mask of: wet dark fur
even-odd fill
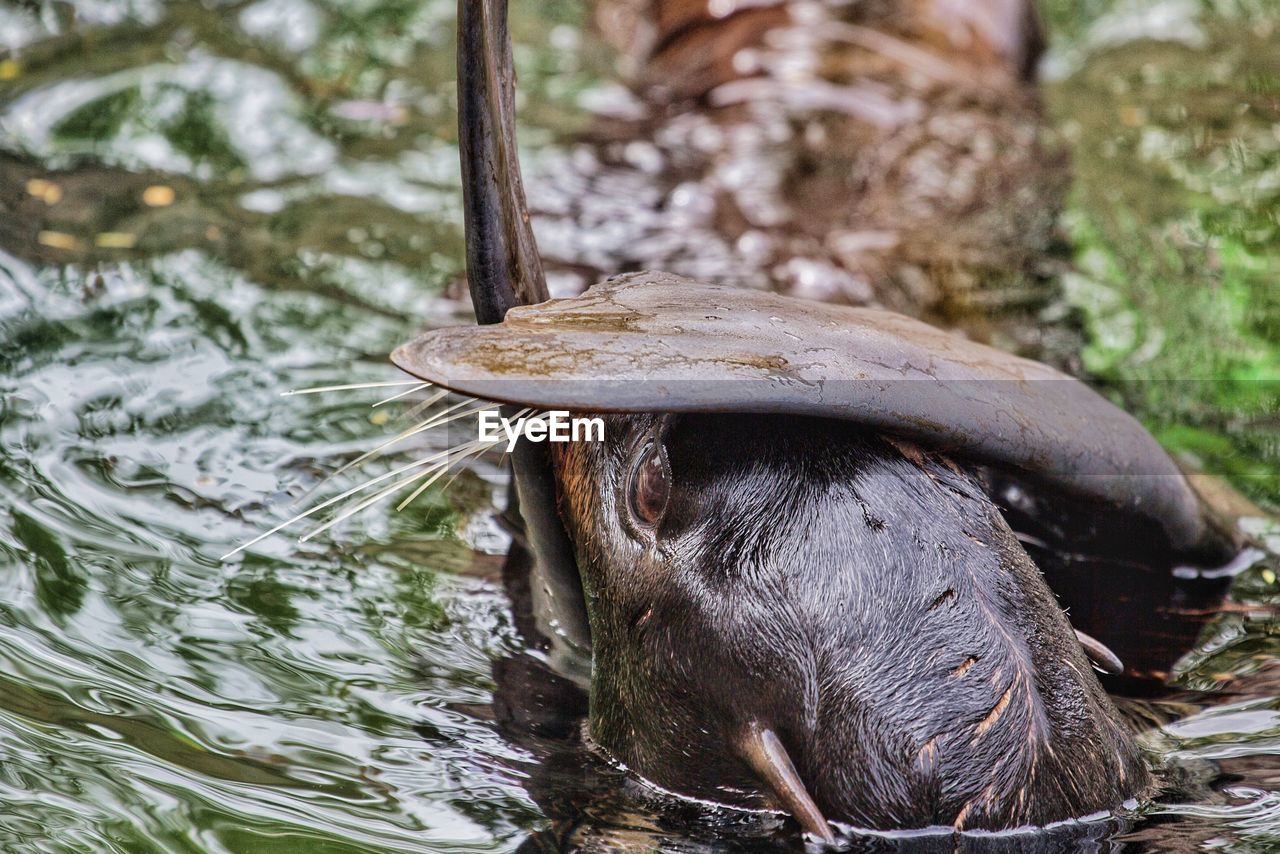
[[[739,416],[686,416],[670,421],[665,433],[673,480],[672,502],[653,542],[629,522],[623,491],[634,451],[660,422],[653,415],[608,418],[605,443],[556,446],[561,511],[577,551],[590,611],[593,650],[590,731],[594,741],[637,773],[679,793],[759,806],[758,785],[730,748],[742,728],[754,720],[778,732],[817,804],[829,818],[877,828],[950,824],[963,829],[1041,824],[1113,808],[1146,788],[1149,776],[1114,707],[1097,682],[1049,588],[975,477],[943,460],[827,420]]]

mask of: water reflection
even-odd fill
[[[699,814],[641,790],[582,746],[580,689],[550,672],[503,569],[506,537],[474,519],[503,499],[493,460],[402,514],[372,513],[305,546],[274,536],[229,565],[217,557],[296,511],[294,502],[396,425],[361,393],[279,398],[290,387],[394,379],[384,355],[424,323],[446,323],[464,311],[446,297],[461,272],[452,105],[452,1],[263,0],[221,3],[82,0],[2,7],[0,15],[0,569],[0,848],[202,850],[417,850],[662,844],[673,850],[781,844],[772,818]],[[937,296],[909,291],[944,249],[960,301],[930,303],[935,314],[962,323],[975,276],[1004,270],[1010,324],[982,332],[1029,348],[1078,344],[1053,285],[1070,260],[1047,215],[1025,230],[1019,213],[1057,210],[1064,172],[1024,169],[1042,149],[1013,145],[970,175],[982,226],[946,232],[952,186],[910,218],[863,228],[794,222],[797,207],[839,208],[760,184],[789,145],[813,188],[826,168],[877,170],[843,142],[849,114],[814,122],[804,108],[763,114],[764,136],[740,132],[750,107],[786,99],[739,88],[723,122],[642,77],[628,4],[514,3],[523,105],[542,238],[558,288],[573,291],[603,272],[652,264],[796,289],[838,280],[850,299],[922,307]],[[1266,500],[1275,496],[1275,412],[1243,394],[1205,399],[1153,394],[1150,376],[1274,376],[1275,303],[1275,29],[1271,13],[1238,3],[1233,12],[1186,12],[1171,37],[1152,11],[1135,30],[1096,1],[1092,29],[1076,31],[1079,4],[1047,4],[1058,34],[1049,104],[1075,154],[1076,187],[1067,222],[1080,257],[1065,281],[1090,330],[1086,361],[1149,417],[1165,416],[1162,436]],[[1256,565],[1235,583],[1233,608],[1193,616],[1209,626],[1176,678],[1225,702],[1179,694],[1141,712],[1164,726],[1149,741],[1171,764],[1167,794],[1152,813],[1089,826],[1082,835],[1154,846],[1203,838],[1257,846],[1279,833],[1274,764],[1275,561]],[[932,98],[930,78],[885,92],[882,69],[858,69],[870,81],[846,107],[887,121],[911,102]],[[1033,98],[996,116],[982,94],[952,109],[973,127],[1014,141],[1039,122]],[[1005,171],[1031,192],[1026,207],[981,209],[992,176]],[[925,228],[943,231],[924,260],[899,249]],[[631,52],[633,91],[611,82],[617,51]],[[674,40],[663,61],[688,64],[700,56]],[[781,62],[797,50],[785,45],[752,61]],[[711,63],[701,86],[737,71]],[[348,472],[324,488],[342,490],[359,482]],[[1120,11],[1180,5],[1120,3]],[[969,151],[967,136],[942,154]]]

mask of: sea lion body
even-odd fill
[[[1046,126],[1032,71],[1043,46],[1033,4],[1019,0],[857,2],[702,2],[698,0],[596,3],[597,30],[619,52],[628,98],[597,117],[582,138],[533,174],[532,214],[554,296],[570,295],[606,277],[630,270],[661,270],[696,279],[838,303],[888,308],[1056,365],[1074,366],[1080,341],[1059,293],[1056,275],[1067,259],[1056,223],[1071,176],[1063,149]]]

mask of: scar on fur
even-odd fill
[[[933,601],[927,610],[931,611],[935,610],[947,601],[954,598],[955,594],[953,589],[948,588]]]
[[[980,735],[984,733],[994,725],[1009,703],[1013,686],[1010,686],[1003,694],[999,700],[983,721],[979,723],[975,731],[975,735]]]
[[[916,759],[916,765],[926,772],[931,771],[937,755],[937,736],[928,739],[918,752]]]
[[[982,792],[966,803],[964,807],[957,816],[952,826],[957,830],[962,830],[965,822],[972,808],[977,802],[982,801],[989,803],[991,802],[993,791],[993,787],[989,784]]]
[[[868,505],[860,498],[856,498],[863,515],[865,524],[871,529],[878,531],[886,528],[887,524],[884,520],[872,514]]]

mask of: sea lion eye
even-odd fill
[[[651,440],[640,452],[630,478],[628,503],[632,514],[638,524],[650,528],[656,527],[661,520],[669,499],[670,489],[670,473],[665,451],[660,442]]]

